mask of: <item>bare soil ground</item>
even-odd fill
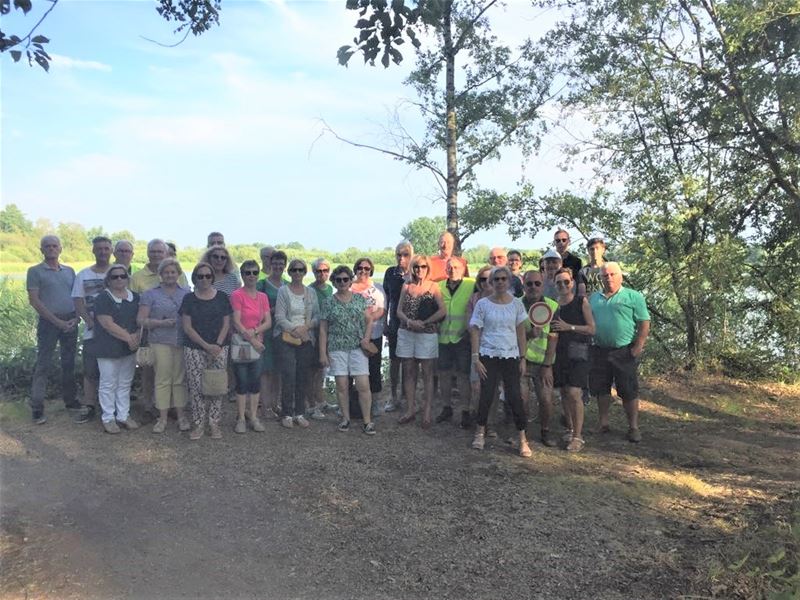
[[[482,453],[469,449],[471,435],[452,424],[436,426],[426,433],[416,426],[398,426],[394,414],[379,417],[377,436],[337,432],[334,416],[305,430],[286,430],[271,422],[266,433],[233,434],[233,405],[226,406],[224,440],[191,442],[172,425],[165,435],[154,436],[148,427],[114,436],[101,433],[99,422],[73,426],[64,412],[51,402],[46,426],[32,425],[23,406],[5,402],[0,439],[2,465],[0,598],[86,599],[104,598],[266,598],[327,599],[504,598],[513,599],[751,597],[767,594],[796,570],[797,526],[791,523],[800,471],[800,388],[758,385],[710,377],[650,378],[642,394],[643,444],[627,443],[622,408],[614,406],[611,435],[588,434],[585,450],[576,456],[538,444],[538,422],[529,427],[537,442],[532,460],[519,459],[503,442],[503,434]],[[769,565],[786,566],[781,577],[748,567],[759,554],[784,549]],[[587,411],[587,432],[596,428],[596,407]]]

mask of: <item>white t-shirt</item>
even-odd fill
[[[85,302],[88,313],[94,318],[94,303],[97,295],[105,289],[104,281],[106,272],[113,265],[109,265],[106,270],[101,273],[94,271],[92,267],[88,267],[80,271],[76,276],[72,291],[71,298],[83,298]],[[88,340],[93,338],[94,330],[84,326],[83,340]]]
[[[379,309],[385,309],[386,302],[383,287],[379,284],[375,283],[358,294],[364,297],[369,308],[377,307]],[[383,334],[385,317],[381,318],[373,322],[371,334],[372,339],[380,338]]]
[[[476,304],[470,322],[470,326],[475,326],[481,329],[480,344],[479,351],[481,355],[500,358],[519,358],[520,354],[517,338],[516,327],[526,319],[527,315],[523,304],[519,298],[514,298],[509,304],[496,304],[487,297],[479,299]]]

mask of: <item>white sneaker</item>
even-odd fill
[[[301,415],[294,418],[294,423],[298,425],[299,427],[304,428],[308,428],[311,424],[306,420],[304,416]]]
[[[311,419],[318,420],[325,420],[325,415],[320,408],[315,408],[310,415]]]
[[[471,445],[473,449],[482,450],[484,449],[484,445],[485,441],[484,434],[476,431],[473,441]]]
[[[281,419],[281,425],[286,428],[293,428],[294,424],[292,417],[287,416]]]

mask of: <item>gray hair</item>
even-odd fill
[[[413,256],[414,254],[413,244],[409,240],[405,239],[396,245],[395,252],[404,249],[408,249],[411,256]]]
[[[267,254],[271,257],[271,255],[275,253],[276,249],[274,246],[268,245],[263,247],[262,247],[259,252],[259,256],[263,259],[266,253]]]
[[[119,240],[115,243],[114,248],[114,252],[118,251],[120,246],[124,244],[127,244],[133,251],[133,245],[130,241],[126,240],[122,239],[124,240]]]
[[[514,276],[513,273],[509,267],[504,265],[505,266],[497,266],[492,268],[489,275],[489,280],[494,280],[495,275],[500,272],[505,272],[508,278],[509,283],[511,283]]]
[[[160,262],[157,268],[157,272],[160,277],[163,270],[168,267],[173,266],[175,267],[179,275],[183,272],[181,267],[179,261],[171,257],[167,257]]]
[[[162,239],[157,238],[149,241],[147,245],[147,250],[149,251],[152,247],[156,245],[161,244],[165,247],[165,251],[168,251],[168,247],[166,243],[167,242]]]
[[[56,235],[52,234],[48,234],[43,236],[40,241],[40,248],[44,246],[46,240],[55,240],[58,244],[60,247],[61,243],[60,238]]]
[[[324,264],[326,264],[330,267],[330,262],[324,258],[320,257],[315,260],[311,263],[311,267],[312,271],[314,271],[318,270],[318,268]]]

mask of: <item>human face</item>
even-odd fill
[[[489,280],[490,269],[482,269],[478,274],[477,279],[476,277],[477,289],[481,292],[492,288],[491,283]]]
[[[126,289],[128,282],[128,276],[127,269],[123,268],[114,268],[109,272],[108,279],[108,286],[113,291],[120,291]]]
[[[422,262],[415,264],[412,268],[412,274],[416,280],[421,281],[427,278],[429,266],[426,262]]]
[[[566,273],[561,273],[556,276],[555,281],[556,290],[559,296],[564,297],[569,296],[572,292],[573,285],[572,278]]]
[[[365,261],[360,263],[356,266],[355,275],[356,281],[363,282],[369,280],[371,268],[368,262]]]
[[[109,263],[112,252],[112,247],[110,243],[106,242],[98,242],[93,245],[92,251],[96,259],[96,263],[99,265],[104,266]]]
[[[517,253],[513,253],[507,256],[507,261],[508,265],[511,269],[514,274],[518,275],[521,269],[522,263],[520,255],[516,254]]]
[[[527,274],[524,279],[524,293],[527,298],[537,301],[542,297],[543,289],[543,278],[541,274],[536,272],[532,272]]]
[[[568,251],[570,240],[569,236],[566,232],[560,231],[555,234],[554,239],[554,245],[557,251],[563,256]]]
[[[493,287],[496,294],[502,294],[508,290],[510,285],[508,273],[504,271],[500,271],[491,277]]]
[[[272,275],[278,276],[282,275],[286,267],[286,260],[280,259],[272,259],[270,262],[270,266]]]
[[[553,281],[555,277],[556,272],[560,269],[562,265],[562,261],[553,258],[549,258],[544,260],[544,270],[545,276],[549,281]]]
[[[45,260],[57,260],[62,251],[62,247],[58,238],[50,236],[51,237],[45,237],[41,242],[41,251]]]
[[[156,266],[166,257],[167,253],[167,248],[166,244],[161,243],[157,243],[149,246],[147,250],[148,259],[150,266]]]
[[[452,259],[448,261],[447,266],[447,273],[449,281],[462,281],[464,274],[464,267],[463,263],[459,260]]]
[[[218,248],[209,253],[210,263],[214,267],[215,271],[221,272],[225,267],[227,263],[228,259],[228,255],[226,251],[225,251]]]
[[[225,246],[224,235],[213,235],[208,238],[207,248],[209,248],[221,246]]]
[[[121,243],[115,248],[113,252],[116,262],[128,266],[130,265],[134,253],[133,248],[130,244],[126,243]]]
[[[605,291],[612,294],[617,292],[621,288],[623,279],[621,271],[617,265],[612,265],[610,266],[606,266],[601,269],[601,278]]]
[[[262,270],[266,273],[269,269],[271,262],[272,253],[263,253],[265,254],[261,254]]]
[[[174,266],[167,266],[161,270],[161,280],[164,285],[169,286],[174,286],[177,282],[179,275],[177,268]]]
[[[489,258],[489,263],[493,266],[506,266],[508,262],[507,254],[505,250],[501,248],[495,248],[491,250]]]
[[[213,284],[213,274],[211,270],[206,267],[202,267],[196,272],[195,277],[195,288],[201,291],[209,289]]]
[[[337,291],[344,291],[350,288],[352,281],[346,271],[339,273],[333,277],[333,283]]]
[[[601,242],[596,242],[590,246],[587,250],[591,263],[596,264],[602,260],[606,249],[605,245]]]
[[[396,251],[397,266],[404,272],[408,270],[411,257],[411,254],[408,248],[403,248]]]
[[[321,263],[314,271],[315,281],[318,285],[322,285],[328,281],[330,273],[330,265],[327,263]]]
[[[454,239],[452,234],[447,233],[443,233],[439,238],[438,243],[439,251],[441,257],[446,258],[451,256],[453,252],[454,246]]]
[[[258,278],[260,271],[257,267],[252,266],[242,269],[241,273],[244,285],[249,288],[255,288]]]
[[[306,267],[301,263],[293,263],[288,270],[292,283],[301,283],[306,273]]]

